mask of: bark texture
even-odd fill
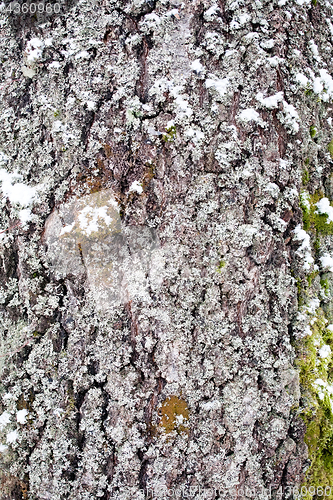
[[[301,485],[309,462],[304,437],[305,425],[298,415],[310,401],[302,400],[294,347],[308,332],[323,301],[330,320],[329,291],[323,296],[319,276],[325,271],[330,288],[329,255],[332,237],[326,232],[313,252],[314,233],[301,233],[302,216],[299,201],[305,169],[308,194],[322,193],[313,203],[330,195],[332,159],[327,148],[332,138],[332,65],[333,7],[330,1],[285,0],[271,1],[86,0],[62,5],[62,13],[41,19],[3,11],[1,15],[1,94],[0,179],[2,183],[1,235],[0,424],[1,499],[62,500],[173,498],[290,498],[290,487]],[[299,313],[296,277],[302,285],[305,304]],[[315,279],[304,293],[307,275]]]

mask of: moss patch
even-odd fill
[[[333,234],[333,222],[328,223],[328,214],[318,214],[316,203],[326,195],[321,191],[317,191],[312,195],[311,195],[305,191],[302,191],[300,199],[300,205],[302,209],[303,213],[303,226],[305,231],[310,231],[316,235],[321,234],[326,235]]]
[[[333,399],[326,390],[315,382],[319,380],[330,386],[333,382],[333,370],[332,353],[325,358],[321,357],[319,351],[322,346],[327,345],[333,350],[333,332],[326,328],[327,321],[323,312],[319,307],[316,313],[312,327],[312,334],[303,339],[298,348],[298,365],[300,373],[300,381],[303,391],[303,409],[301,416],[306,424],[307,430],[305,436],[305,441],[308,447],[311,465],[306,475],[304,486],[309,490],[310,486],[317,487],[333,486],[333,415],[332,411]],[[327,496],[324,498],[333,498],[333,496]],[[305,498],[318,498],[310,496]]]
[[[159,413],[160,413],[160,427],[163,428],[166,433],[169,433],[175,430],[178,434],[183,433],[189,434],[189,429],[187,425],[189,417],[189,412],[187,404],[185,400],[178,397],[174,395],[167,397],[163,403]]]
[[[315,126],[313,125],[311,125],[309,130],[311,138],[313,139],[316,135],[317,134],[317,130]]]
[[[328,150],[332,158],[333,158],[333,138],[328,145]]]
[[[174,141],[176,134],[176,128],[174,125],[166,129],[166,134],[163,134],[162,139],[165,142]]]
[[[220,261],[218,266],[217,268],[217,272],[221,273],[221,270],[226,266],[226,262],[223,260],[221,261]]]

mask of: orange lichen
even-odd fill
[[[159,424],[161,428],[163,428],[166,433],[169,433],[175,430],[178,434],[183,433],[189,434],[188,422],[189,416],[189,411],[185,400],[181,399],[174,395],[169,396],[165,399],[159,412],[161,418]]]

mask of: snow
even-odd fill
[[[7,435],[6,442],[9,444],[15,443],[18,438],[18,432],[15,430],[10,432]]]
[[[144,18],[144,21],[148,21],[149,23],[153,23],[160,24],[161,21],[160,20],[159,16],[153,13],[149,13],[151,14],[147,14]]]
[[[267,59],[268,64],[273,67],[277,67],[280,64],[284,62],[284,59],[277,56],[273,56],[268,58]]]
[[[199,59],[197,59],[191,63],[191,69],[197,73],[204,71],[205,67],[201,64]]]
[[[320,304],[320,302],[318,298],[312,298],[309,302],[305,309],[309,314],[314,315],[316,314],[316,310],[319,308]]]
[[[140,182],[136,180],[131,185],[129,189],[129,192],[137,192],[138,194],[142,194],[143,190],[142,186]]]
[[[251,15],[247,13],[244,13],[240,15],[239,16],[238,20],[241,25],[243,25],[247,23],[251,18]]]
[[[85,59],[89,58],[89,53],[86,51],[81,51],[75,55],[75,59]]]
[[[180,18],[178,9],[173,9],[169,11],[166,14],[167,17],[171,17],[173,16],[177,18],[178,19]]]
[[[248,108],[244,110],[239,114],[239,118],[240,120],[245,122],[254,121],[258,122],[260,120],[260,116],[258,112],[253,108]]]
[[[321,59],[319,55],[318,47],[317,46],[314,41],[315,40],[310,40],[309,42],[309,46],[313,54],[315,59],[318,61],[322,60]]]
[[[35,198],[37,193],[35,188],[29,186],[20,182],[13,183],[23,177],[20,174],[7,172],[5,169],[0,169],[0,180],[2,183],[1,188],[4,195],[7,196],[11,203],[17,203],[22,206],[26,206],[32,203]]]
[[[0,453],[1,453],[5,452],[8,448],[8,446],[0,444]]]
[[[208,19],[209,18],[213,16],[217,13],[218,8],[217,4],[214,4],[205,12],[204,17]]]
[[[308,193],[304,191],[303,191],[300,196],[301,204],[309,211],[311,207],[310,202],[310,197]]]
[[[325,328],[331,332],[333,332],[333,324],[330,324]]]
[[[27,61],[31,63],[35,62],[36,61],[42,57],[43,50],[45,45],[43,41],[37,38],[34,38],[27,42],[27,44],[25,52],[27,56]]]
[[[289,125],[294,132],[297,133],[299,129],[299,124],[296,122],[299,120],[299,116],[297,111],[293,105],[289,104],[285,101],[283,101],[284,113],[285,111],[286,119],[286,124]]]
[[[207,79],[205,83],[207,89],[208,88],[214,88],[220,95],[222,98],[226,93],[226,91],[229,83],[229,79],[227,78],[223,78],[225,79]]]
[[[9,392],[7,394],[6,392],[3,396],[3,400],[8,400],[13,398],[13,394]]]
[[[212,400],[214,401],[209,401],[205,403],[202,404],[202,408],[205,410],[213,410],[221,408],[221,402],[218,400]]]
[[[60,132],[62,131],[64,126],[60,120],[55,120],[53,124],[52,129],[53,132]]]
[[[313,84],[313,91],[318,94],[322,92],[323,90],[323,83],[322,83],[320,78],[318,77],[314,79]]]
[[[303,332],[303,336],[310,336],[312,334],[311,329],[309,325],[307,325],[304,330]]]
[[[0,164],[3,163],[7,163],[9,161],[9,157],[5,154],[2,152],[0,152]]]
[[[323,345],[319,351],[319,356],[322,358],[327,358],[331,353],[331,349],[329,345]]]
[[[333,272],[333,258],[327,253],[324,254],[324,255],[320,257],[321,264],[323,268],[327,268],[330,272]]]
[[[104,206],[96,208],[90,206],[86,206],[85,208],[81,210],[78,216],[79,225],[83,233],[84,233],[88,236],[93,232],[99,231],[99,219],[105,222],[106,225],[108,225],[112,222],[112,218],[107,215],[108,206]]]
[[[275,43],[273,39],[269,39],[271,40],[263,40],[260,44],[261,47],[265,49],[270,49],[274,47]]]
[[[191,128],[189,128],[185,133],[186,135],[192,138],[193,142],[197,142],[201,140],[205,137],[204,133],[199,130]]]
[[[326,394],[329,396],[331,405],[331,409],[333,407],[331,397],[333,394],[333,386],[330,385],[325,381],[319,378],[313,382],[313,386],[314,388],[317,392],[319,399],[322,400],[324,399]]]
[[[306,87],[309,81],[307,77],[304,75],[300,73],[299,72],[296,76],[296,81],[302,86]]]
[[[328,223],[333,222],[333,207],[331,206],[329,201],[328,198],[325,197],[320,200],[320,201],[316,203],[316,205],[318,209],[316,212],[316,213],[323,214],[327,214],[328,216],[326,223],[327,222]]]
[[[61,236],[72,231],[75,225],[75,222],[74,222],[70,225],[68,225],[62,228],[60,232],[60,236]]]
[[[26,416],[27,416],[29,412],[25,409],[23,409],[18,411],[16,416],[17,422],[21,424],[25,424],[26,422]]]
[[[93,101],[90,100],[86,102],[87,108],[89,110],[95,110],[96,108],[96,103]]]
[[[20,211],[18,215],[21,222],[24,224],[32,219],[32,215],[33,216],[30,209],[28,208]]]
[[[319,70],[320,76],[317,77],[316,78],[312,72],[313,86],[313,91],[318,94],[322,94],[321,97],[324,102],[328,102],[330,98],[333,98],[333,79],[332,77],[325,68]],[[325,88],[325,93],[324,91]]]
[[[280,188],[274,183],[268,183],[266,187],[266,191],[268,191],[273,197],[277,197],[278,196],[280,192]]]
[[[0,414],[0,432],[9,422],[10,424],[11,419],[10,418],[10,414],[7,412],[3,412],[1,416]]]
[[[192,109],[189,105],[188,101],[183,98],[182,96],[178,95],[175,100],[175,102],[177,106],[182,113],[183,114],[188,116],[189,117],[193,114],[193,110]]]
[[[282,91],[274,95],[264,98],[262,93],[258,93],[256,97],[259,102],[265,107],[269,109],[273,109],[278,107],[278,103],[283,101],[284,95]]]
[[[306,270],[309,270],[311,266],[314,262],[314,260],[311,254],[310,236],[301,228],[301,225],[298,225],[294,230],[294,239],[302,242],[302,244],[297,251],[296,254],[304,257],[304,264],[303,268]]]
[[[54,61],[48,65],[48,69],[59,68],[60,68],[61,65],[60,65],[59,61]]]

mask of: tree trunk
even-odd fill
[[[332,69],[333,5],[325,0],[235,1],[184,0],[83,0],[79,2],[10,4],[5,0],[1,15],[1,103],[0,174],[2,195],[1,228],[0,429],[1,499],[62,500],[173,498],[292,499],[292,488],[332,485],[331,349],[333,245],[332,121]]]

